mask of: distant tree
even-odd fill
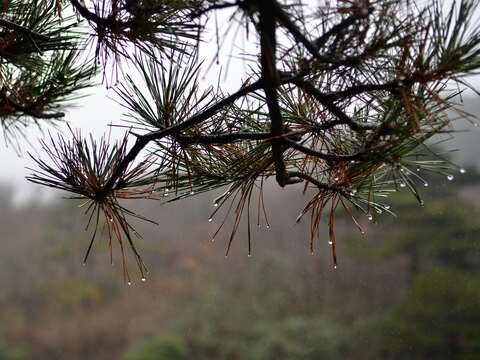
[[[385,338],[383,359],[401,359],[450,359],[461,360],[476,359],[480,350],[480,345],[477,339],[480,334],[478,323],[480,319],[480,304],[478,300],[480,295],[478,273],[470,274],[446,268],[438,268],[424,272],[417,276],[407,298],[394,310],[384,329]]]
[[[402,255],[408,257],[408,278],[411,282],[418,273],[434,266],[448,267],[470,272],[480,266],[480,253],[479,245],[475,240],[480,229],[480,225],[475,215],[476,209],[469,204],[458,200],[458,194],[451,191],[432,190],[424,209],[420,214],[415,211],[416,205],[411,199],[401,194],[393,197],[398,218],[387,221],[389,241],[383,241],[385,234],[385,228],[378,232],[374,231],[368,242],[364,241],[360,242],[352,238],[348,243],[351,252],[366,259],[373,260],[384,260]]]
[[[349,215],[356,208],[373,220],[378,212],[390,212],[377,198],[398,187],[406,187],[418,196],[416,167],[450,174],[443,163],[422,160],[421,156],[429,151],[426,141],[435,135],[449,132],[451,121],[445,111],[455,107],[458,95],[469,85],[464,77],[480,69],[480,29],[473,16],[479,0],[458,0],[445,9],[441,0],[420,1],[408,0],[344,0],[319,2],[279,0],[169,0],[147,1],[117,0],[74,0],[30,1],[13,0],[1,2],[3,108],[2,123],[18,125],[26,121],[61,118],[60,103],[85,86],[95,67],[103,71],[105,85],[114,87],[130,116],[130,128],[120,142],[86,140],[77,132],[43,141],[50,160],[34,159],[40,169],[28,178],[34,182],[73,193],[75,198],[86,199],[86,212],[95,229],[85,260],[89,255],[98,227],[105,226],[111,242],[118,241],[123,255],[125,280],[130,281],[125,258],[125,244],[131,247],[143,279],[146,269],[132,239],[137,234],[127,218],[138,215],[123,207],[119,200],[140,198],[161,199],[171,193],[174,201],[223,187],[225,192],[215,200],[216,211],[227,203],[227,214],[234,208],[234,224],[228,244],[229,250],[245,210],[249,230],[252,206],[263,212],[262,188],[267,178],[274,177],[280,187],[301,183],[311,197],[298,218],[308,213],[311,219],[312,252],[323,211],[327,212],[333,261],[336,265],[335,210],[342,207]],[[208,29],[215,29],[218,48],[227,40],[229,30],[244,32],[253,49],[245,57],[250,66],[239,89],[227,94],[221,82],[209,88],[200,83],[200,77],[209,71],[209,63],[199,59],[199,48],[207,39]],[[93,41],[95,66],[74,61],[90,47],[82,41]],[[129,73],[134,66],[139,71],[143,84]],[[223,26],[217,20],[222,13],[229,17]],[[217,57],[217,61],[228,65],[229,60]],[[69,14],[84,20],[79,25]],[[136,140],[131,147],[126,140],[131,138]],[[256,188],[259,196],[251,197]]]
[[[184,360],[188,359],[185,345],[180,340],[164,339],[159,337],[155,337],[149,339],[142,345],[129,351],[123,358],[125,360]]]
[[[0,338],[0,360],[20,360],[27,359],[27,355],[26,351],[22,348],[15,346],[10,346],[3,341],[3,338]]]

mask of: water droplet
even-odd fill
[[[360,233],[362,234],[360,235],[364,235],[367,233],[363,230],[362,229]]]
[[[392,207],[390,205],[386,205],[383,207],[387,210],[388,210]]]
[[[462,168],[459,170],[460,173],[465,174],[466,173],[466,169]]]
[[[339,177],[335,177],[334,180],[335,181],[339,181]]]
[[[269,229],[270,229],[270,225],[267,225],[266,228]]]
[[[131,286],[132,284],[131,280],[130,282],[129,280],[127,283],[128,286]]]
[[[420,172],[421,169],[420,168],[416,168],[416,171],[419,172]]]
[[[422,199],[420,202],[420,206],[424,207],[422,206],[424,206],[424,202]]]
[[[373,216],[370,214],[368,214],[367,218],[370,222],[371,221],[373,220]]]
[[[401,173],[405,172],[404,168],[400,168],[400,172],[403,172]]]
[[[453,175],[447,175],[447,180],[451,181],[455,178],[454,177]]]
[[[401,188],[405,188],[406,186],[407,185],[403,182],[400,182],[399,185]]]
[[[144,277],[142,277],[141,280],[142,282],[146,282],[146,278]]]
[[[252,258],[252,254],[250,252],[247,256],[250,258],[251,256]]]
[[[211,240],[211,242],[215,242],[215,238],[211,238],[210,242]]]
[[[311,255],[313,256],[314,255],[314,251],[311,251],[310,254]]]
[[[214,205],[214,207],[218,207],[218,203],[214,203],[213,207]]]
[[[194,195],[195,193],[196,192],[192,191],[191,190],[190,195]]]
[[[425,186],[423,187],[428,187],[430,185],[427,183],[422,184]]]
[[[334,268],[335,269],[337,269],[337,265],[335,263]]]
[[[209,217],[208,222],[212,222],[213,220],[214,219],[210,218]]]
[[[329,245],[333,245],[333,243],[330,239],[328,242]]]

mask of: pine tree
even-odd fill
[[[233,216],[233,226],[228,243],[229,250],[244,214],[248,229],[248,250],[250,254],[250,228],[254,210],[266,218],[262,188],[270,176],[281,187],[299,183],[298,190],[310,197],[297,220],[308,214],[311,221],[311,252],[319,232],[322,213],[327,219],[333,261],[336,265],[335,210],[343,209],[363,232],[354,214],[363,213],[373,221],[379,212],[391,212],[381,199],[398,188],[408,188],[421,203],[417,185],[425,183],[416,168],[449,174],[449,163],[433,157],[428,140],[451,131],[452,116],[447,116],[447,109],[472,122],[471,116],[457,108],[458,96],[470,85],[465,77],[480,69],[480,29],[474,15],[479,0],[457,0],[446,8],[440,0],[343,0],[319,2],[284,0],[89,0],[2,1],[2,67],[3,85],[2,122],[6,130],[28,121],[63,118],[61,102],[77,94],[96,70],[102,72],[105,85],[114,87],[130,116],[125,138],[117,142],[84,138],[74,130],[67,136],[52,137],[42,144],[50,159],[35,159],[39,168],[28,180],[72,193],[72,198],[85,200],[86,212],[95,229],[84,260],[88,257],[99,227],[107,228],[110,250],[114,240],[119,243],[125,263],[125,242],[132,250],[143,278],[146,270],[133,241],[137,235],[128,218],[143,217],[125,208],[120,199],[163,199],[170,193],[169,201],[186,199],[203,192],[224,189],[215,202],[215,214],[221,209]],[[242,32],[255,50],[243,56],[250,65],[239,89],[227,94],[221,81],[207,89],[199,81],[210,65],[200,60],[199,51],[213,27],[219,50],[229,31]],[[143,79],[143,85],[128,74],[135,67]],[[229,18],[223,26],[216,20],[223,15]],[[216,58],[227,67],[230,59]],[[93,62],[77,61],[93,56]],[[125,279],[131,279],[124,265]],[[136,139],[131,147],[127,139]]]

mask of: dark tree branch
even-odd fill
[[[99,26],[103,27],[107,27],[111,25],[111,21],[103,18],[90,11],[85,7],[78,2],[78,0],[70,0],[71,3],[75,9],[82,17],[89,21],[93,22]]]
[[[233,3],[231,3],[215,4],[207,7],[197,12],[192,15],[192,19],[199,17],[210,11],[215,10],[223,9],[235,6],[238,6],[237,2]]]
[[[5,91],[1,91],[0,96],[5,102],[15,110],[29,116],[40,119],[56,119],[64,117],[66,115],[62,112],[50,113],[46,113],[39,111],[35,110],[34,106],[26,106],[19,103],[5,94]]]
[[[6,19],[0,18],[0,26],[1,26],[14,30],[21,32],[36,39],[44,41],[48,41],[49,37],[47,36],[30,29],[12,22]]]
[[[334,101],[355,96],[366,92],[381,91],[385,91],[394,92],[398,90],[399,86],[399,81],[392,81],[387,83],[381,84],[362,84],[350,87],[344,90],[328,93],[322,94],[325,98],[331,101]]]
[[[269,1],[262,1],[258,3],[260,15],[258,30],[260,35],[261,51],[261,71],[264,82],[263,90],[265,91],[266,101],[271,120],[271,134],[274,138],[282,135],[283,129],[283,122],[280,108],[278,102],[277,88],[280,84],[280,79],[279,74],[276,68],[276,20],[271,13],[271,8],[275,0]],[[277,183],[282,187],[288,184],[288,177],[283,159],[283,154],[284,150],[280,139],[277,138],[271,142],[272,146],[272,154],[275,170]]]
[[[341,121],[341,123],[348,125],[352,130],[356,131],[360,131],[372,129],[376,129],[378,125],[368,124],[364,124],[358,123],[353,120],[341,110],[338,106],[333,103],[332,97],[336,98],[336,94],[334,97],[330,94],[325,94],[318,90],[311,82],[296,78],[290,81],[302,89],[307,93],[312,96]]]
[[[110,179],[105,185],[99,196],[104,196],[114,189],[116,183],[121,177],[130,164],[138,155],[143,148],[151,141],[160,140],[167,136],[178,134],[182,131],[192,126],[200,123],[210,118],[223,108],[232,104],[238,99],[246,95],[259,90],[263,88],[263,80],[260,79],[250,85],[243,87],[235,93],[217,102],[204,111],[195,115],[181,123],[172,126],[168,128],[152,132],[144,135],[138,136],[136,142],[115,170]]]
[[[363,13],[358,12],[341,21],[341,22],[334,26],[317,39],[315,41],[315,45],[317,50],[324,46],[331,37],[338,35],[348,28],[350,26],[360,19],[367,17],[371,9],[368,9],[366,13],[362,14]]]
[[[303,153],[318,158],[325,160],[346,161],[357,160],[361,160],[366,158],[366,152],[364,151],[349,155],[337,154],[325,153],[316,151],[306,147],[288,138],[284,138],[283,140],[286,145]]]
[[[320,182],[311,176],[301,172],[297,171],[292,171],[288,172],[288,174],[291,178],[295,177],[306,181],[311,183],[321,190],[324,190],[337,192],[341,190],[339,187],[335,186],[331,186]]]
[[[292,34],[297,41],[303,44],[313,57],[319,59],[318,47],[313,44],[292,21],[289,16],[281,7],[276,0],[272,0],[271,3],[272,6],[271,9],[277,18],[280,23]]]
[[[187,144],[226,144],[231,143],[242,140],[265,140],[272,137],[271,132],[265,133],[239,132],[235,133],[212,135],[186,136],[178,135],[174,138],[179,142]]]

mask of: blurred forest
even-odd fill
[[[223,218],[219,216],[208,222],[214,195],[206,195],[196,201],[178,202],[161,206],[154,202],[142,202],[138,212],[158,221],[159,227],[138,223],[138,230],[145,238],[138,245],[151,272],[146,282],[142,282],[132,261],[130,269],[135,281],[130,287],[123,283],[120,258],[110,265],[106,238],[97,242],[86,266],[81,265],[92,232],[85,232],[84,209],[62,202],[40,205],[33,199],[27,204],[16,206],[11,201],[12,189],[5,185],[0,192],[1,249],[0,254],[0,360],[48,359],[193,360],[250,359],[255,360],[360,359],[477,359],[480,352],[480,253],[479,234],[480,178],[472,168],[465,174],[458,173],[452,182],[444,177],[429,180],[430,186],[424,188],[425,204],[423,209],[405,189],[387,200],[398,217],[378,213],[378,224],[359,214],[359,220],[368,234],[362,236],[348,217],[339,213],[337,228],[339,267],[333,270],[327,229],[317,243],[314,255],[309,252],[309,229],[306,223],[292,224],[303,202],[296,191],[281,191],[273,185],[264,196],[271,228],[264,222],[252,232],[253,257],[247,257],[246,225],[242,224],[227,259],[224,255],[229,236],[228,227],[211,242],[212,235]]]

